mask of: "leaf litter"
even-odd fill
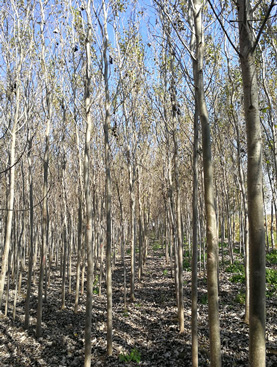
[[[102,296],[94,295],[93,302],[92,331],[92,366],[137,366],[164,367],[191,366],[191,336],[190,332],[191,316],[191,272],[184,270],[184,289],[185,333],[179,334],[174,282],[169,265],[161,254],[162,250],[150,250],[150,256],[147,260],[141,282],[136,281],[135,294],[135,302],[127,302],[127,309],[124,308],[123,295],[123,268],[119,258],[113,269],[113,356],[107,357],[106,353],[106,302],[105,283],[102,284]],[[26,289],[26,273],[23,273],[22,291],[18,298],[16,317],[14,321],[12,317],[13,287],[10,292],[10,302],[7,318],[0,311],[0,366],[5,367],[50,367],[83,366],[84,358],[85,294],[80,296],[78,313],[74,313],[75,294],[66,294],[66,309],[61,310],[61,279],[58,268],[51,273],[52,282],[48,289],[47,301],[43,305],[43,334],[41,338],[35,338],[37,298],[37,286],[33,286],[30,307],[30,328],[24,331],[24,309]],[[243,285],[230,282],[232,274],[224,272],[220,270],[220,288],[219,297],[222,355],[222,363],[223,367],[248,366],[248,326],[243,322],[244,312],[244,305],[236,301],[237,294],[242,291]],[[207,285],[206,275],[202,271],[198,276],[198,320],[199,366],[209,366],[209,348],[208,309],[206,293]],[[267,366],[277,366],[277,338],[276,298],[267,299],[267,321],[266,330],[267,352]],[[122,356],[130,355],[135,350],[139,355],[139,361],[122,361]],[[129,283],[130,259],[126,258],[128,280]],[[72,269],[72,289],[75,289],[75,273]]]

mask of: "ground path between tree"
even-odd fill
[[[135,291],[136,299],[133,303],[128,302],[127,309],[124,309],[123,294],[123,269],[119,258],[113,270],[113,356],[106,357],[106,301],[104,285],[101,297],[95,294],[93,304],[92,337],[92,366],[149,366],[153,367],[174,366],[191,366],[191,337],[190,333],[191,311],[191,274],[190,269],[184,271],[185,334],[179,334],[178,329],[177,311],[174,293],[174,281],[171,276],[170,265],[165,263],[162,249],[153,242],[149,247],[149,255],[141,282],[137,282]],[[16,321],[12,322],[12,310],[10,309],[7,318],[0,314],[0,366],[13,367],[45,366],[54,367],[70,366],[83,367],[84,355],[85,296],[81,296],[79,312],[74,314],[74,293],[66,295],[66,309],[61,310],[61,280],[59,270],[53,270],[52,282],[48,292],[48,299],[43,308],[43,337],[35,339],[36,311],[37,305],[36,286],[33,287],[30,316],[31,324],[29,330],[24,330],[24,298],[26,279],[23,278],[22,291],[17,309]],[[244,306],[235,301],[240,290],[238,286],[229,282],[227,273],[220,272],[220,317],[223,366],[248,366],[248,326],[243,323]],[[207,305],[206,278],[203,272],[199,276],[199,366],[209,366],[208,313]],[[276,298],[267,303],[267,366],[277,366],[277,351]],[[131,356],[132,352],[141,362],[128,361],[120,361],[120,355]],[[129,259],[127,259],[127,277],[129,274]],[[11,308],[13,290],[10,290]]]

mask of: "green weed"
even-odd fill
[[[203,293],[205,294],[201,295],[200,299],[200,303],[203,305],[207,305],[208,303],[208,294],[207,293]]]
[[[96,275],[94,279],[93,286],[95,287],[98,283],[99,279],[98,275]]]
[[[183,268],[187,270],[191,270],[191,266],[190,261],[188,258],[184,258],[183,261]]]
[[[226,272],[231,273],[243,273],[244,271],[244,265],[239,262],[235,261],[234,264],[232,264],[228,265],[225,269]]]
[[[277,270],[268,268],[266,270],[266,281],[267,285],[266,292],[267,297],[270,298],[277,295]]]
[[[133,349],[132,349],[130,353],[124,353],[119,355],[119,361],[122,362],[132,362],[139,363],[141,359],[141,355],[139,351],[135,348]]]
[[[241,284],[245,283],[245,274],[241,273],[236,273],[238,274],[234,274],[230,279],[231,282],[234,283],[243,283]]]
[[[154,251],[156,251],[162,248],[162,246],[158,243],[154,243],[152,248],[153,248]]]
[[[275,250],[273,250],[266,254],[266,258],[267,262],[273,265],[274,263],[276,266],[277,262],[277,250],[273,249]]]
[[[225,269],[225,271],[229,273],[233,273],[233,275],[230,279],[231,282],[234,283],[245,283],[245,278],[244,265],[237,261],[235,261],[234,264],[232,264],[228,265]]]
[[[239,247],[237,247],[233,249],[233,252],[237,254],[240,254],[241,251]]]
[[[245,293],[243,292],[239,292],[236,296],[235,301],[240,304],[243,305],[245,304]]]

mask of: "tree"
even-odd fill
[[[85,358],[84,367],[91,367],[91,327],[92,323],[91,319],[92,315],[93,280],[94,276],[93,241],[93,214],[92,201],[90,189],[90,152],[92,121],[92,117],[91,108],[92,104],[90,91],[91,87],[91,48],[92,34],[91,11],[91,0],[88,0],[86,6],[87,21],[85,39],[85,50],[86,54],[85,63],[85,68],[86,72],[85,77],[85,104],[86,126],[85,146],[84,163],[84,186],[86,209],[86,235],[85,239],[86,243],[88,271],[87,272],[87,288],[86,311],[85,336]]]
[[[22,91],[23,87],[21,78],[21,74],[24,69],[24,61],[26,61],[27,55],[33,46],[33,40],[27,30],[31,16],[32,7],[29,3],[24,13],[20,14],[19,10],[13,2],[12,9],[14,16],[13,23],[9,24],[11,20],[8,16],[2,20],[7,28],[12,28],[12,33],[6,35],[11,38],[5,41],[12,46],[4,59],[7,64],[5,65],[7,78],[6,97],[7,102],[6,119],[6,130],[11,138],[9,153],[9,169],[7,170],[9,175],[9,183],[7,209],[7,216],[5,232],[5,239],[0,278],[0,308],[1,308],[7,268],[10,248],[15,194],[15,174],[17,162],[16,157],[16,139],[20,122],[20,115],[22,112]]]
[[[209,120],[204,91],[203,68],[203,64],[204,46],[202,18],[203,5],[201,0],[194,0],[193,7],[196,43],[195,60],[196,67],[195,76],[195,90],[202,129],[203,162],[204,174],[205,199],[206,217],[207,255],[208,291],[209,320],[210,342],[211,366],[221,366],[221,355],[220,332],[219,318],[218,295],[218,245],[216,219],[214,190],[213,185],[213,165],[211,153],[211,144]]]
[[[250,304],[249,337],[249,359],[251,367],[260,366],[265,366],[265,245],[264,226],[263,203],[263,184],[262,180],[263,176],[262,163],[262,143],[259,108],[259,92],[257,82],[257,75],[255,61],[255,51],[265,23],[275,2],[273,0],[269,6],[262,25],[256,37],[253,36],[251,25],[254,13],[249,0],[245,1],[240,0],[237,5],[238,9],[239,32],[240,52],[239,52],[242,74],[244,98],[244,107],[246,124],[247,142],[248,161],[247,176],[248,189],[249,241],[250,251],[249,255],[250,271]]]
[[[36,336],[39,337],[42,335],[42,313],[43,291],[43,285],[45,273],[46,265],[47,236],[48,218],[48,194],[47,196],[48,188],[48,180],[49,158],[49,143],[50,127],[52,116],[52,96],[49,75],[46,64],[45,45],[44,29],[45,25],[45,4],[40,0],[40,8],[42,21],[41,22],[40,29],[42,46],[41,53],[42,67],[42,71],[45,77],[46,82],[44,86],[45,90],[44,100],[43,102],[45,105],[46,125],[45,134],[45,142],[43,162],[43,194],[42,217],[42,226],[41,230],[42,234],[42,239],[40,257],[41,255],[40,264],[40,272],[38,288],[38,298],[37,315]],[[45,286],[46,288],[46,281]]]
[[[105,1],[103,0],[102,2],[104,17],[104,22],[102,30],[103,42],[104,72],[105,94],[105,108],[104,131],[105,157],[106,178],[105,187],[106,203],[105,207],[106,211],[106,266],[107,275],[106,273],[107,297],[107,352],[109,356],[112,355],[112,283],[111,260],[111,213],[111,177],[109,137],[110,121],[110,101],[109,88],[108,73],[109,69],[108,52],[108,43],[107,18],[107,13],[105,5]]]

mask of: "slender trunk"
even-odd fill
[[[42,335],[42,325],[41,327],[42,320],[43,284],[45,274],[46,260],[46,254],[47,232],[47,201],[48,179],[48,175],[49,153],[49,143],[50,121],[50,116],[48,116],[45,135],[45,141],[44,164],[44,170],[43,193],[43,197],[42,220],[42,241],[41,250],[40,257],[41,255],[40,264],[40,269],[38,289],[38,300],[37,315],[36,336],[39,337]],[[51,109],[49,102],[48,100],[48,108]]]
[[[274,231],[274,210],[273,199],[271,202],[271,224],[270,228],[271,238],[271,249],[274,249],[275,248]],[[277,227],[277,222],[276,225]]]
[[[7,317],[8,312],[9,298],[10,281],[11,271],[11,262],[12,260],[11,251],[8,256],[8,266],[7,279],[6,294],[5,311],[4,315]]]
[[[104,71],[105,93],[105,109],[104,132],[105,156],[106,178],[106,229],[106,273],[107,295],[107,352],[108,356],[112,355],[112,280],[111,257],[111,245],[112,247],[111,234],[112,229],[111,226],[111,184],[110,161],[109,135],[110,123],[110,98],[109,94],[108,73],[108,59],[107,55],[108,49],[108,41],[107,20],[107,16],[105,4],[104,0],[102,1],[104,16],[104,48],[103,52],[104,60]]]
[[[143,221],[142,200],[141,189],[141,176],[139,172],[139,168],[137,168],[137,177],[138,193],[139,221],[139,265],[138,278],[140,282],[143,270],[143,263],[142,259],[143,251],[143,240],[144,236]]]
[[[250,308],[249,331],[249,359],[251,367],[261,367],[265,366],[265,266],[265,247],[264,226],[262,184],[262,142],[259,111],[258,90],[255,62],[253,32],[250,26],[251,21],[250,0],[238,0],[238,7],[239,34],[240,44],[240,58],[242,74],[246,125],[248,160],[247,178],[248,188],[249,232],[249,254],[250,276]]]
[[[82,200],[81,195],[79,195],[78,200],[79,205],[78,210],[78,235],[77,240],[78,244],[77,249],[77,257],[76,276],[76,280],[75,301],[74,312],[77,313],[78,311],[79,298],[80,282],[80,272],[81,258],[82,238],[82,219],[83,221],[82,214]]]
[[[87,27],[87,31],[85,47],[86,51],[86,67],[85,90],[86,125],[85,149],[84,160],[84,186],[86,209],[86,234],[85,239],[86,243],[87,259],[88,266],[87,271],[87,291],[86,306],[85,329],[85,356],[84,367],[91,367],[91,342],[92,310],[93,288],[94,265],[93,256],[93,219],[92,202],[90,186],[90,145],[92,124],[91,105],[91,97],[90,93],[91,83],[91,34],[92,30],[91,17],[91,0],[88,0],[86,9],[88,22]]]
[[[209,120],[205,99],[204,91],[203,68],[204,42],[202,20],[202,7],[203,5],[201,0],[194,0],[194,21],[196,41],[196,67],[197,71],[195,80],[197,101],[199,108],[200,119],[202,127],[203,165],[204,171],[204,180],[205,198],[206,216],[207,258],[208,294],[208,306],[209,320],[210,342],[210,351],[211,367],[217,367],[221,366],[221,354],[220,331],[219,318],[218,295],[218,246],[216,222],[215,203],[213,180],[213,167],[211,151],[211,144]]]
[[[63,254],[62,259],[63,257],[62,276],[62,302],[61,309],[65,309],[65,291],[66,273],[67,253],[68,232],[67,215],[66,191],[65,182],[65,173],[66,163],[65,154],[63,158],[62,176],[63,206],[64,206],[63,221]]]
[[[45,137],[45,144],[43,162],[43,189],[42,218],[42,225],[41,229],[42,233],[42,240],[40,257],[40,269],[38,289],[38,298],[37,315],[36,336],[41,338],[42,332],[42,311],[43,283],[45,274],[46,258],[47,232],[47,207],[48,199],[47,195],[48,187],[48,177],[49,155],[49,144],[50,124],[52,111],[51,110],[51,93],[47,85],[46,88],[46,107],[47,111]],[[44,30],[45,18],[44,9],[44,5],[42,1],[40,1],[41,17],[41,25],[42,49],[42,54],[41,58],[45,66],[45,47]],[[45,76],[47,76],[47,72],[45,69],[44,72]]]
[[[131,156],[130,147],[128,147],[128,160],[129,182],[130,202],[131,224],[131,270],[130,291],[130,298],[132,302],[135,301],[135,294],[134,290],[135,286],[135,242],[136,238],[135,233],[135,196],[134,189],[135,163],[131,161]]]
[[[8,206],[7,204],[8,209],[6,222],[5,237],[4,251],[2,257],[2,265],[0,277],[0,310],[1,308],[4,289],[5,279],[7,270],[10,247],[12,229],[13,213],[14,201],[15,179],[15,154],[16,134],[17,126],[18,112],[16,112],[13,127],[11,134],[10,160],[10,173],[9,171],[10,178],[9,183]],[[18,111],[18,108],[15,110]]]
[[[28,136],[28,159],[29,181],[29,194],[30,216],[30,232],[29,236],[30,240],[29,257],[28,264],[28,272],[27,293],[25,303],[25,320],[24,327],[27,329],[29,326],[29,318],[30,300],[32,280],[33,258],[33,218],[34,214],[33,203],[33,187],[32,164],[31,160],[32,142],[32,136],[30,139]]]
[[[197,303],[198,291],[197,287],[198,277],[197,273],[198,255],[198,147],[199,143],[198,130],[199,130],[198,121],[199,112],[198,111],[197,100],[195,100],[194,130],[194,139],[193,162],[193,200],[192,204],[193,210],[193,236],[192,269],[192,315],[191,322],[192,344],[192,363],[193,367],[198,367],[198,331],[197,308]]]

